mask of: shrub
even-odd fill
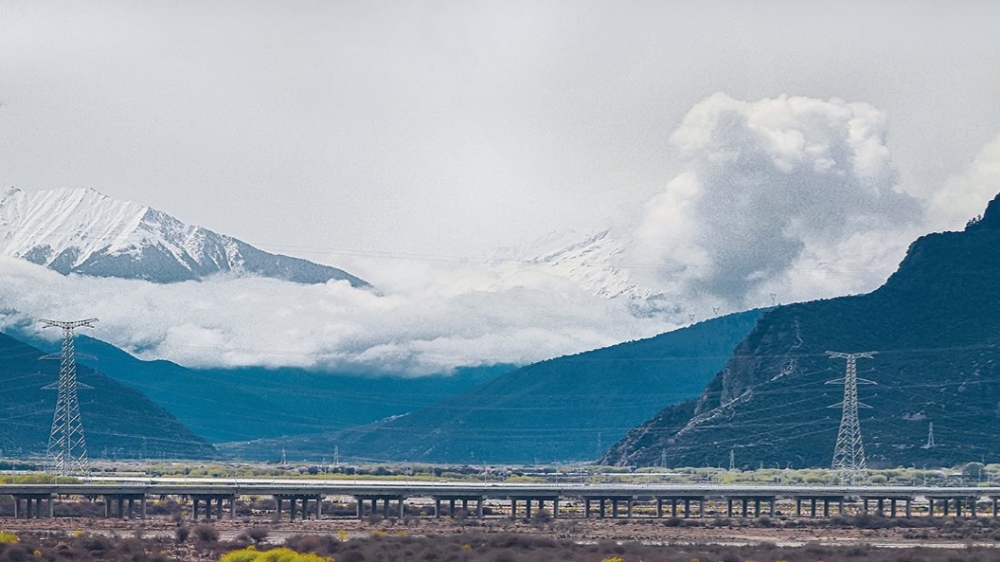
[[[188,538],[190,536],[191,530],[188,526],[181,526],[176,528],[175,533],[175,539],[178,544],[184,543]]]
[[[270,532],[270,529],[266,527],[254,527],[245,531],[245,535],[252,541],[258,545],[265,541]]]
[[[4,532],[0,531],[0,544],[15,544],[19,541],[19,537],[14,533],[8,532]]]
[[[266,551],[259,551],[252,547],[232,551],[222,556],[218,562],[333,562],[333,559],[319,556],[311,553],[300,553],[285,547],[271,549]]]
[[[234,550],[224,555],[220,558],[219,562],[251,562],[257,558],[261,553],[251,546],[244,549]]]
[[[219,532],[213,525],[199,525],[194,528],[194,534],[197,540],[200,542],[206,543],[217,542],[219,538]]]
[[[314,553],[319,550],[321,542],[319,537],[315,535],[294,535],[285,540],[285,546],[298,552],[310,552]]]
[[[114,545],[110,539],[104,536],[98,535],[88,535],[82,538],[81,545],[83,548],[91,551],[104,552],[112,549]]]
[[[10,562],[26,562],[31,555],[28,549],[21,545],[13,545],[3,550],[4,557]]]
[[[534,516],[534,521],[536,525],[544,525],[549,523],[553,520],[552,514],[549,510],[542,508],[537,511]]]

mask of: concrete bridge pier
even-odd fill
[[[558,508],[558,496],[551,495],[539,496],[531,495],[533,496],[523,496],[517,497],[513,496],[509,496],[511,503],[511,512],[513,520],[517,518],[517,504],[518,500],[523,499],[525,504],[525,518],[529,520],[532,518],[533,501],[537,501],[537,510],[544,509],[545,501],[552,501],[556,509]]]
[[[963,507],[967,504],[970,512],[973,517],[977,517],[976,504],[978,501],[978,496],[939,496],[927,496],[929,504],[929,516],[933,517],[935,506],[940,499],[941,504],[942,516],[947,517],[951,513],[950,508],[953,501],[955,509],[955,515],[960,518],[963,514]]]
[[[302,520],[307,520],[310,514],[309,505],[310,500],[315,501],[316,509],[316,518],[320,518],[322,511],[322,495],[297,495],[275,495],[276,505],[276,519],[280,521],[282,519],[283,507],[286,500],[288,501],[289,509],[289,516],[291,521],[295,520],[297,513]],[[235,511],[235,496],[231,500],[231,519]],[[218,498],[218,510],[220,518],[222,514],[222,498]],[[361,508],[361,501],[359,498],[358,503],[360,514]]]
[[[103,496],[104,504],[104,514],[105,518],[111,518],[114,513],[116,517],[124,519],[131,519],[134,517],[136,500],[138,500],[140,505],[140,515],[142,519],[146,518],[146,494],[107,494]],[[112,505],[116,506],[116,510],[112,509]]]
[[[1000,496],[996,496],[990,495],[992,496],[988,496],[992,503],[992,516],[997,517],[1000,513]]]
[[[36,519],[46,517],[53,518],[53,494],[17,494],[12,496],[14,503],[14,518],[21,518]],[[24,503],[24,509],[20,508],[22,500]],[[47,508],[43,506],[47,503]]]
[[[198,520],[200,511],[206,520],[212,521],[213,515],[218,520],[224,519],[224,501],[228,500],[230,505],[229,514],[229,520],[235,520],[236,494],[227,495],[213,494],[191,494],[192,506],[192,520]],[[276,497],[277,503],[277,516],[280,520],[281,509],[282,503],[281,498]],[[145,512],[145,496],[141,497],[143,515]],[[199,509],[204,501],[203,510]],[[216,504],[213,506],[213,499]]]
[[[357,518],[362,519],[365,512],[365,502],[370,502],[370,513],[374,515],[380,513],[384,518],[389,518],[392,513],[391,506],[394,501],[398,507],[398,516],[402,517],[404,513],[404,508],[405,496],[401,494],[381,494],[371,496],[367,495],[359,496],[355,496],[357,508]],[[317,501],[317,518],[321,517],[321,496],[308,497]],[[440,517],[440,504],[441,498],[435,497],[435,517]],[[378,505],[381,500],[381,511]]]

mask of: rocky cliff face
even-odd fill
[[[860,386],[860,401],[872,407],[860,410],[862,432],[870,466],[937,465],[971,461],[1000,461],[1000,433],[994,430],[1000,419],[1000,238],[1000,199],[993,201],[982,218],[970,222],[965,231],[932,234],[915,241],[896,273],[879,289],[870,294],[786,306],[767,312],[695,402],[671,407],[628,434],[606,454],[602,462],[613,464],[658,464],[665,450],[670,465],[728,465],[731,450],[738,466],[829,466],[842,411],[831,407],[842,400],[843,386],[825,383],[844,376],[845,360],[828,358],[826,351],[855,352],[878,351],[874,358],[858,360],[859,375],[878,384]],[[935,447],[927,447],[929,424],[934,423]]]

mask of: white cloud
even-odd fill
[[[218,277],[204,282],[157,285],[145,282],[60,275],[14,258],[0,257],[0,311],[0,328],[36,317],[101,318],[94,335],[146,358],[166,358],[189,366],[295,366],[422,375],[464,366],[503,363],[523,364],[660,333],[687,321],[690,313],[703,320],[716,305],[722,313],[771,303],[770,293],[783,303],[872,291],[892,273],[913,239],[931,230],[960,228],[1000,190],[1000,136],[983,148],[968,169],[929,196],[918,199],[902,190],[886,139],[886,116],[869,104],[786,96],[745,103],[717,93],[694,106],[669,138],[681,166],[663,189],[642,207],[639,220],[611,231],[620,239],[577,249],[551,267],[526,261],[535,256],[517,254],[513,261],[470,263],[368,256],[342,266],[374,283],[379,292],[356,290],[343,283],[307,286],[266,279]],[[629,314],[628,298],[608,299],[590,294],[607,282],[641,295],[660,292],[646,319]],[[618,268],[611,277],[599,268],[609,260]]]
[[[1000,134],[983,147],[965,171],[947,182],[943,189],[935,193],[929,202],[929,222],[935,229],[948,230],[959,230],[972,218],[982,214],[988,202],[1000,193]]]
[[[896,173],[886,141],[886,118],[869,104],[785,96],[753,102],[739,101],[717,93],[694,106],[671,136],[670,143],[680,157],[682,169],[646,206],[645,214],[634,232],[634,248],[629,259],[657,264],[654,281],[689,299],[714,301],[738,308],[767,302],[763,296],[777,291],[784,300],[830,296],[874,288],[894,269],[921,218],[920,201],[898,190]]]
[[[586,294],[568,281],[540,273],[523,276],[511,271],[494,271],[463,266],[457,271],[424,272],[424,282],[384,296],[352,288],[345,281],[318,285],[302,285],[267,279],[218,277],[207,281],[160,285],[139,281],[61,275],[18,259],[0,255],[0,302],[6,313],[0,317],[0,328],[13,324],[28,325],[33,317],[65,319],[97,317],[101,320],[92,334],[145,358],[165,358],[190,366],[294,366],[418,375],[445,372],[455,367],[502,363],[523,364],[651,335],[671,327],[659,321],[634,319],[615,303]]]

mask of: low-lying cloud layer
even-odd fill
[[[220,277],[203,282],[158,285],[145,282],[60,275],[23,261],[0,256],[0,329],[13,324],[29,326],[34,318],[101,318],[94,334],[145,358],[166,358],[190,366],[291,366],[418,375],[448,371],[456,367],[503,363],[523,364],[664,332],[717,306],[724,312],[771,303],[772,293],[783,303],[873,290],[887,278],[916,236],[933,230],[956,229],[981,211],[1000,188],[1000,136],[984,148],[968,169],[928,197],[911,196],[899,182],[886,139],[886,116],[868,104],[794,97],[742,102],[718,93],[696,105],[670,137],[681,167],[628,227],[612,231],[625,241],[613,264],[669,302],[660,316],[635,317],[624,300],[602,298],[556,271],[527,261],[486,265],[404,261],[373,271],[352,271],[372,280],[380,292],[354,289],[344,282],[309,286],[264,279]]]
[[[647,336],[665,329],[661,322],[636,320],[617,304],[585,293],[566,280],[540,274],[509,280],[501,273],[478,270],[427,273],[424,286],[383,296],[351,287],[345,281],[305,286],[271,279],[218,277],[207,281],[161,285],[140,281],[72,276],[67,277],[15,258],[0,255],[0,302],[6,312],[0,313],[0,329],[13,324],[31,328],[34,317],[69,319],[99,317],[97,329],[86,331],[145,358],[165,358],[190,366],[289,366],[416,375],[446,372],[455,367],[500,363],[522,364]],[[460,286],[454,283],[456,276],[464,278]]]

